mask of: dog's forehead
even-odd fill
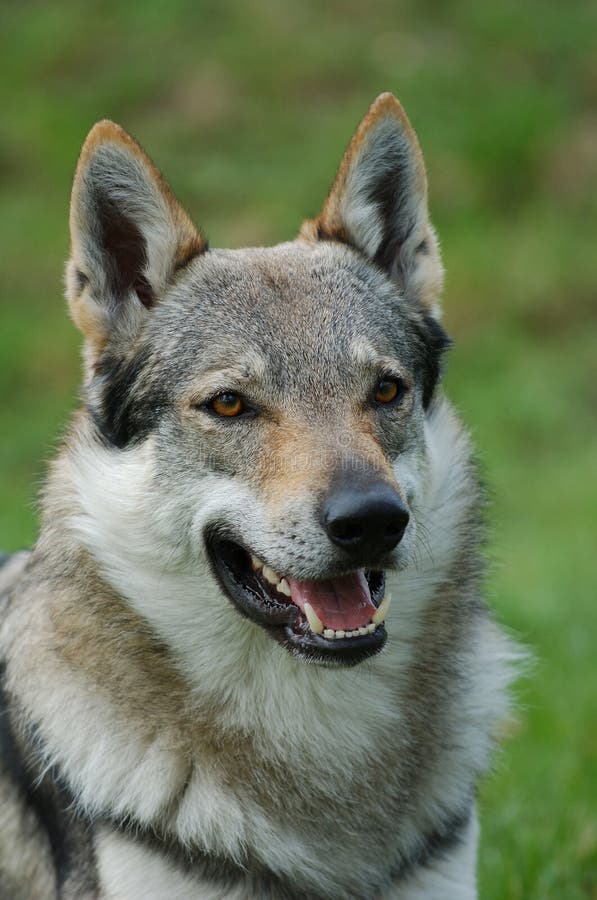
[[[291,320],[302,333],[311,333],[320,321],[333,325],[334,331],[351,330],[350,312],[358,319],[361,327],[378,299],[378,292],[387,293],[387,279],[372,266],[347,247],[339,243],[325,242],[317,244],[293,242],[270,248],[259,248],[231,251],[213,251],[198,261],[194,279],[188,285],[191,294],[198,293],[197,313],[201,316],[202,306],[209,320],[220,314],[238,321],[240,328],[251,323],[264,327],[267,323],[288,325]],[[204,304],[206,290],[216,304]]]
[[[385,275],[344,245],[330,242],[315,244],[298,241],[269,248],[226,251],[213,250],[197,260],[178,286],[175,295],[176,302],[164,315],[164,328],[177,339],[178,352],[205,368],[233,362],[250,350],[267,361],[267,370],[283,367],[320,368],[328,363],[331,375],[335,363],[374,351],[387,354],[395,345],[401,330],[396,308],[399,301],[397,290]]]

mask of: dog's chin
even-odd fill
[[[215,533],[206,535],[206,546],[213,572],[224,593],[239,613],[258,625],[291,654],[302,661],[328,666],[354,666],[379,652],[386,642],[387,634],[383,621],[385,614],[385,573],[381,570],[367,569],[320,581],[298,582],[288,577],[279,576],[248,549],[235,541]],[[326,591],[333,597],[334,611],[328,615],[336,622],[327,622],[320,606],[318,616],[311,603],[303,603],[304,591],[310,588],[314,597]],[[349,594],[356,589],[359,598],[347,596],[345,610],[335,590],[339,584]],[[352,627],[330,627],[343,624],[343,616]]]

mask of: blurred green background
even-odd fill
[[[137,0],[121,3],[4,2],[0,10],[0,384],[0,547],[13,550],[35,539],[35,495],[48,457],[78,397],[79,341],[62,301],[62,274],[68,246],[67,213],[71,178],[79,147],[92,123],[105,115],[119,121],[146,146],[214,247],[275,242],[293,236],[303,215],[317,213],[345,145],[374,95],[390,89],[402,100],[419,134],[429,169],[432,214],[442,240],[448,274],[444,318],[456,341],[446,385],[474,433],[494,499],[490,595],[499,617],[536,655],[534,671],[519,684],[520,722],[483,789],[483,840],[479,862],[482,899],[567,900],[597,896],[596,654],[597,598],[595,524],[597,508],[596,350],[597,218],[597,6],[594,2],[385,2],[200,2]]]

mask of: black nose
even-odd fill
[[[391,550],[401,541],[409,520],[409,514],[398,493],[385,482],[377,480],[366,486],[339,485],[332,490],[323,503],[320,510],[320,520],[330,539],[338,546],[352,553],[364,556],[368,554],[374,556]]]

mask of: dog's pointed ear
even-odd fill
[[[427,207],[427,182],[424,162],[416,135],[401,105],[391,93],[383,93],[375,100],[354,134],[338,170],[335,181],[319,216],[302,224],[301,237],[311,240],[336,240],[352,245],[399,282],[404,294],[419,301],[427,312],[437,313],[437,302],[444,281],[437,240],[429,221]]]
[[[158,302],[177,270],[206,249],[207,245],[152,162],[139,145],[118,125],[106,120],[96,124],[88,135],[81,152],[74,179],[70,214],[71,254],[67,269],[67,295],[73,319],[88,340],[93,357],[100,353],[114,330],[133,333],[152,306]]]

